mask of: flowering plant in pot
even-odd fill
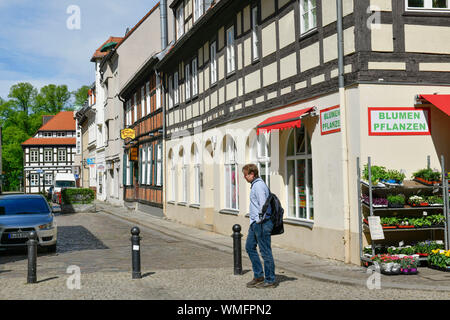
[[[381,223],[383,228],[388,229],[395,229],[399,225],[400,221],[398,218],[394,217],[381,217],[380,220]]]
[[[426,198],[426,202],[431,206],[443,206],[444,202],[442,198],[443,197],[437,196],[430,196]]]
[[[416,258],[409,256],[405,256],[407,257],[403,257],[400,261],[400,265],[401,267],[400,272],[404,274],[416,274],[417,272],[417,268],[419,263]]]
[[[373,197],[372,199],[372,203],[373,207],[387,207],[388,205],[388,200],[385,198],[379,198]],[[370,202],[370,199],[368,195],[362,195],[363,201],[367,204],[371,203]]]
[[[400,262],[399,264],[400,259],[396,256],[392,256],[387,254],[380,254],[382,255],[377,255],[371,258],[372,261],[380,266],[380,269],[383,274],[399,274],[400,270]]]
[[[439,249],[435,249],[437,250],[432,250],[431,254],[428,257],[428,264],[430,267],[439,269],[445,271],[449,271],[450,273],[450,250],[447,251]]]
[[[423,197],[416,195],[409,197],[408,202],[411,206],[428,206],[428,202],[427,204],[426,201]]]

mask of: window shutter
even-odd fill
[[[123,172],[123,185],[126,186],[127,184],[127,156],[125,153],[123,156],[123,162],[122,166]]]

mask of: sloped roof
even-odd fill
[[[76,138],[31,138],[22,143],[22,146],[39,145],[76,145]]]
[[[45,124],[39,128],[38,132],[41,131],[75,131],[76,129],[76,122],[74,118],[74,112],[72,111],[61,111]]]
[[[111,36],[108,40],[103,43],[94,53],[91,59],[91,63],[92,62],[96,59],[103,58],[110,52],[106,51],[103,52],[101,51],[103,47],[110,43],[117,43],[112,47],[117,47],[122,41],[125,38],[121,37],[113,37]]]

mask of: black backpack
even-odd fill
[[[269,191],[269,195],[262,209],[262,213],[260,214],[261,222],[269,218],[270,218],[273,223],[273,227],[271,235],[279,235],[284,233],[283,218],[284,211],[279,200],[277,196]],[[267,218],[267,211],[269,204],[271,208],[271,214]]]

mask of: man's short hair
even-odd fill
[[[244,166],[242,170],[244,172],[245,170],[249,174],[253,173],[255,177],[257,177],[259,176],[259,172],[258,167],[254,164],[248,164]]]

